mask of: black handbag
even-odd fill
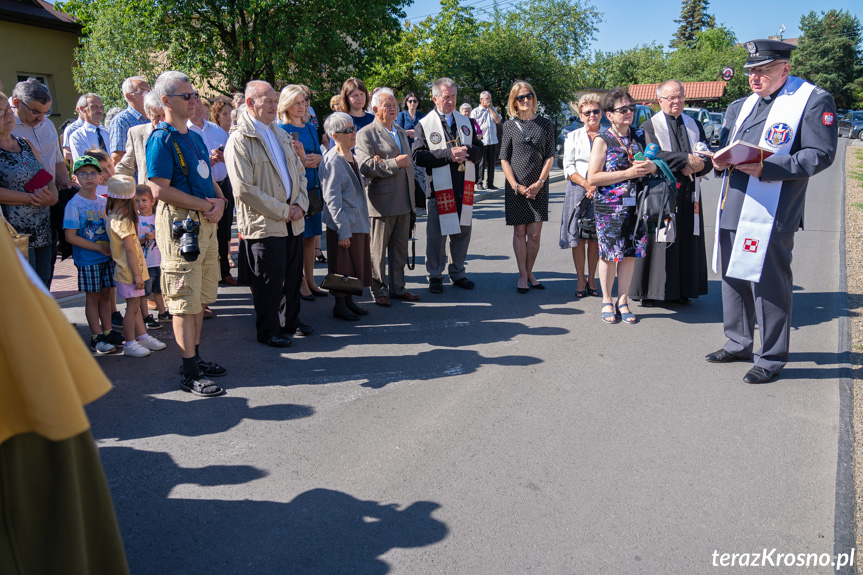
[[[314,188],[308,191],[309,205],[305,215],[307,219],[322,212],[323,208],[323,204],[321,190],[318,188]]]
[[[639,183],[637,198],[637,226],[644,224],[650,229],[654,229],[661,222],[672,217],[676,212],[677,206],[676,202],[677,198],[676,180],[667,165],[663,160],[657,158],[653,160],[657,165],[659,169],[658,173],[642,179]]]
[[[597,238],[596,229],[596,220],[593,200],[584,195],[576,210],[576,218],[579,238],[595,240]]]
[[[363,295],[363,286],[361,280],[358,278],[333,273],[329,273],[324,279],[321,284],[321,288],[330,291],[335,291],[357,296]]]

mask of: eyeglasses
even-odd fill
[[[532,93],[528,93],[526,94],[520,95],[515,97],[515,98],[518,102],[522,102],[526,100],[530,100],[534,98],[534,94]]]
[[[75,177],[79,179],[89,179],[99,177],[101,177],[102,174],[98,172],[80,172],[75,174]]]
[[[12,108],[10,107],[6,107],[1,113],[0,111],[0,116],[11,115],[14,113]]]
[[[22,101],[19,100],[19,104],[23,106],[35,117],[44,117],[47,112],[39,112],[30,108],[27,104]]]
[[[663,96],[658,98],[661,100],[665,100],[672,103],[676,102],[680,102],[684,101],[684,97],[682,96],[675,96],[667,97]]]
[[[410,104],[414,103],[418,103],[418,100],[414,99],[411,99],[407,100],[407,103]]]
[[[201,97],[198,92],[191,92],[193,93],[170,94],[166,96],[173,97],[181,97],[184,101],[188,101],[193,98],[200,101]]]
[[[760,77],[766,75],[767,71],[776,66],[785,63],[781,61],[766,66],[744,70],[744,74],[748,77],[754,76],[758,76]]]
[[[146,95],[151,91],[149,90],[136,90],[138,91],[129,92],[130,95],[140,95],[138,94]]]
[[[343,134],[351,134],[355,132],[356,131],[356,127],[355,126],[351,126],[351,127],[345,129],[341,131],[337,131],[334,133]]]
[[[635,105],[625,105],[627,106],[623,106],[613,109],[612,112],[617,112],[623,114],[631,113],[635,111],[636,108]]]
[[[583,115],[588,116],[597,115],[601,115],[601,111],[599,109],[595,109],[593,110],[589,110],[581,112]]]

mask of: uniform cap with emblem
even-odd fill
[[[788,43],[774,40],[758,39],[744,43],[744,47],[748,54],[747,60],[743,67],[748,69],[765,65],[777,60],[789,60],[791,56],[791,52],[797,47]]]

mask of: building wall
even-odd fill
[[[75,105],[80,94],[75,88],[72,75],[72,70],[74,63],[74,50],[78,45],[78,38],[77,34],[14,23],[0,21],[0,38],[4,57],[0,59],[0,78],[6,94],[10,95],[20,75],[44,76],[53,98],[51,119],[58,128],[67,119],[75,116]]]

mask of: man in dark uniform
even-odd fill
[[[698,154],[698,143],[703,144],[703,150],[709,151],[702,125],[684,113],[685,97],[682,83],[676,80],[667,80],[656,88],[662,112],[641,124],[647,142],[657,144],[661,150],[656,156],[668,164],[678,183],[674,241],[669,243],[658,242],[654,233],[648,235],[647,257],[636,259],[629,298],[640,300],[643,306],[653,306],[655,300],[689,304],[691,299],[707,293],[707,267],[703,223],[701,219],[700,177],[712,169],[711,160]]]
[[[720,137],[722,146],[739,140],[775,152],[761,162],[732,166],[714,158],[714,169],[726,172],[720,200],[718,218],[718,246],[721,256],[724,331],[728,340],[723,348],[706,356],[707,361],[717,363],[746,360],[753,356],[754,319],[758,322],[762,347],[754,355],[754,365],[743,378],[746,383],[767,383],[781,371],[788,361],[793,287],[791,264],[794,235],[802,223],[808,179],[831,165],[835,157],[837,142],[836,107],[830,94],[789,74],[792,45],[772,40],[755,40],[744,44],[749,55],[745,67],[753,94],[729,105]]]

